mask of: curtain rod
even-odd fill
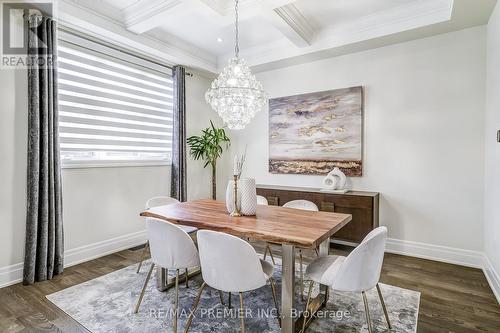
[[[148,57],[143,56],[136,53],[117,46],[111,43],[107,43],[100,40],[99,39],[84,33],[74,31],[73,29],[60,24],[59,24],[57,29],[73,35],[77,37],[82,38],[87,40],[112,49],[125,54],[141,59],[172,70],[173,66],[154,60]],[[112,56],[96,50],[91,50],[91,51],[103,54],[110,57],[123,61],[127,62],[132,63],[132,62]],[[71,42],[65,41],[67,43],[75,45],[81,47],[86,48],[82,46]],[[185,75],[191,77],[194,75],[189,72],[185,72]],[[140,67],[148,68],[145,66],[139,65]],[[133,63],[136,66],[139,64]]]

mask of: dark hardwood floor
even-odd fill
[[[387,254],[385,257],[381,282],[422,292],[418,324],[418,332],[500,332],[500,308],[481,270],[397,255]],[[87,332],[87,330],[48,301],[44,296],[128,266],[138,262],[142,249],[137,248],[123,251],[65,269],[63,274],[51,280],[30,286],[14,285],[0,290],[0,332]],[[350,250],[344,247],[332,249],[332,253],[345,255]],[[273,253],[279,256],[279,248],[273,247]],[[262,244],[256,243],[256,249],[263,250]]]

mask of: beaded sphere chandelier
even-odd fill
[[[260,111],[267,102],[267,97],[260,82],[258,82],[244,60],[239,58],[238,4],[238,0],[235,0],[235,56],[229,60],[228,66],[224,68],[217,78],[213,81],[210,89],[206,92],[205,99],[224,121],[228,128],[235,130],[242,129],[249,123],[256,113]]]

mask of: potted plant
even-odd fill
[[[211,126],[203,130],[201,136],[192,136],[187,139],[187,142],[190,148],[190,155],[196,160],[202,159],[205,163],[204,168],[210,165],[212,169],[212,199],[216,200],[216,167],[218,158],[220,158],[223,152],[223,145],[227,149],[230,144],[230,139],[223,128],[216,128],[212,121],[209,122]]]

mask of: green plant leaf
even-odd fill
[[[216,164],[217,159],[221,157],[225,148],[227,149],[230,145],[230,139],[223,128],[217,128],[210,119],[210,127],[203,129],[201,135],[197,136],[192,136],[187,139],[187,143],[190,148],[190,155],[196,160],[204,160],[204,168],[210,165]]]

